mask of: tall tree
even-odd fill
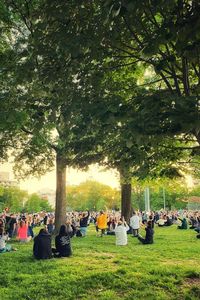
[[[13,99],[18,98],[17,109],[23,116],[23,121],[18,128],[15,138],[16,147],[13,153],[15,157],[15,170],[19,176],[24,177],[28,175],[41,174],[52,168],[55,158],[57,177],[56,200],[56,229],[65,221],[66,209],[66,166],[72,166],[85,167],[96,159],[96,150],[98,139],[98,134],[92,114],[88,114],[88,106],[92,105],[92,93],[90,87],[90,73],[95,72],[94,67],[93,54],[98,55],[98,50],[94,52],[94,42],[97,37],[96,29],[98,16],[95,12],[95,2],[89,4],[84,1],[33,1],[19,0],[4,2],[8,10],[12,12],[13,18],[11,19],[12,35],[13,40],[11,46],[13,55],[11,61],[15,68],[9,83],[8,95]]]

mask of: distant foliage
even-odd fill
[[[105,206],[110,209],[119,209],[120,207],[120,193],[118,190],[114,189],[107,185],[102,184],[98,182],[90,180],[87,181],[82,183],[77,186],[69,186],[67,189],[67,196],[69,205],[71,209],[78,210],[84,210],[88,209],[91,210],[98,210],[103,209],[106,207]]]
[[[30,212],[28,213],[43,211],[52,211],[52,208],[46,199],[44,199],[40,198],[37,194],[34,194],[28,195],[27,191],[21,190],[17,187],[6,187],[0,186],[0,211],[2,211],[6,208],[8,207],[9,208],[9,212]]]

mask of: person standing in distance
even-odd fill
[[[140,221],[139,217],[135,211],[134,210],[133,215],[130,219],[130,226],[132,229],[132,231],[133,237],[137,237],[139,233]]]

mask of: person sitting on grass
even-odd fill
[[[115,229],[116,243],[116,245],[122,246],[127,245],[127,231],[129,230],[129,226],[127,224],[124,219],[124,217],[121,217],[123,218],[118,221],[118,224]]]
[[[154,216],[152,214],[149,216],[149,221],[151,222],[151,226],[154,230],[154,225],[155,221],[154,220]]]
[[[51,242],[51,235],[48,233],[47,228],[42,228],[41,230],[40,228],[39,234],[34,238],[33,253],[34,257],[37,259],[50,259],[54,256],[52,256]]]
[[[9,238],[8,235],[5,234],[5,230],[3,226],[1,226],[0,229],[0,253],[8,252],[12,251],[16,251],[17,249],[12,247],[11,245],[6,243],[6,242]]]
[[[27,232],[28,237],[34,238],[34,234],[32,224],[31,226],[31,222],[29,222],[27,223],[28,229],[28,234]]]
[[[54,228],[55,228],[54,223],[54,222],[53,218],[50,218],[48,222],[47,229],[49,234],[53,234]]]
[[[83,237],[85,237],[87,233],[88,220],[90,215],[90,213],[88,210],[87,212],[83,212],[80,218],[80,231]]]
[[[110,217],[109,221],[107,223],[108,228],[107,229],[107,235],[115,235],[115,229],[117,225],[117,221],[116,218],[112,218]]]
[[[54,254],[55,257],[68,257],[72,255],[71,242],[70,237],[70,233],[67,229],[67,226],[65,225],[61,225],[59,233],[56,237],[55,240],[55,245],[56,249],[53,248],[52,250]]]
[[[153,243],[153,239],[154,231],[152,227],[152,223],[153,222],[149,221],[147,223],[146,229],[145,227],[146,235],[144,239],[142,236],[138,235],[138,240],[143,244],[151,244]]]
[[[159,220],[156,222],[158,226],[158,227],[162,227],[166,226],[166,217],[164,216],[160,216]]]
[[[25,242],[25,243],[30,241],[31,240],[31,236],[28,236],[28,226],[24,220],[21,220],[19,224],[19,227],[17,231],[17,240],[18,240],[23,243]]]
[[[176,228],[181,229],[187,229],[188,228],[188,224],[186,218],[185,217],[183,219],[177,218],[181,221],[181,225],[180,225]]]
[[[172,219],[168,216],[166,216],[166,219],[165,226],[169,226],[173,225],[173,223]]]

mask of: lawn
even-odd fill
[[[18,251],[9,253],[0,254],[0,300],[14,299],[19,300],[48,300],[85,299],[91,300],[96,299],[106,300],[131,299],[150,299],[155,300],[174,299],[178,300],[187,299],[200,299],[200,241],[193,230],[178,231],[175,225],[171,227],[161,228],[155,227],[155,243],[152,245],[141,245],[136,238],[128,237],[128,245],[123,247],[115,246],[115,237],[111,236],[97,237],[95,233],[94,226],[90,224],[89,229],[88,236],[84,238],[72,238],[73,253],[73,257],[67,258],[53,259],[45,261],[37,261],[32,258],[32,242],[25,245],[13,243],[18,249]]]

